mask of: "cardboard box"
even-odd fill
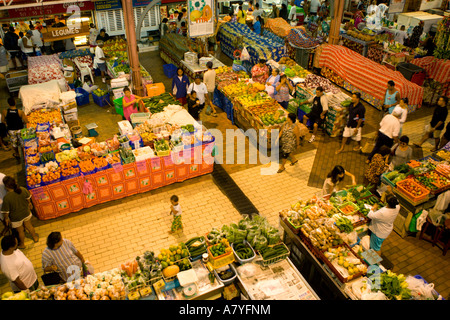
[[[65,121],[73,121],[78,120],[78,112],[72,112],[70,113],[64,114],[64,117]]]

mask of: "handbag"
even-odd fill
[[[63,281],[58,272],[54,271],[53,272],[45,273],[41,276],[41,278],[45,286],[55,285],[63,283]]]
[[[376,137],[368,140],[364,145],[361,150],[362,153],[370,153],[373,149],[376,143]]]

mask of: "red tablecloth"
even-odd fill
[[[145,192],[177,182],[181,182],[191,178],[211,173],[214,165],[214,158],[211,154],[215,142],[210,142],[183,151],[174,156],[156,157],[142,161],[125,164],[116,167],[58,182],[30,190],[38,219],[43,220],[52,219],[93,206],[93,205],[118,199],[135,194]],[[85,188],[85,183],[89,184],[93,188]]]
[[[438,59],[432,56],[428,56],[422,58],[412,59],[411,63],[418,66],[422,68],[426,71],[428,77],[440,83],[446,83],[450,81],[450,60]]]
[[[52,80],[65,79],[62,66],[62,62],[59,58],[57,54],[52,55],[45,55],[33,57],[28,57],[28,83],[31,84],[43,83]]]
[[[375,99],[375,100],[382,101],[385,93],[388,81],[393,80],[396,84],[396,88],[402,97],[408,97],[410,104],[420,107],[422,103],[423,93],[423,88],[405,79],[403,75],[398,71],[394,71],[371,60],[345,47],[337,45],[326,45],[322,51],[319,60],[319,67],[327,67],[332,70],[351,85],[359,89]]]

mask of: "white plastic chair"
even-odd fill
[[[81,80],[84,85],[85,81],[85,76],[90,76],[92,83],[94,83],[94,79],[91,70],[87,64],[81,63],[76,59],[74,59],[74,61],[77,67],[80,71],[81,76]]]

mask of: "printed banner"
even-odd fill
[[[214,10],[215,8],[213,0],[188,0],[188,12],[189,22],[188,31],[190,37],[198,37],[210,35],[214,34]]]

